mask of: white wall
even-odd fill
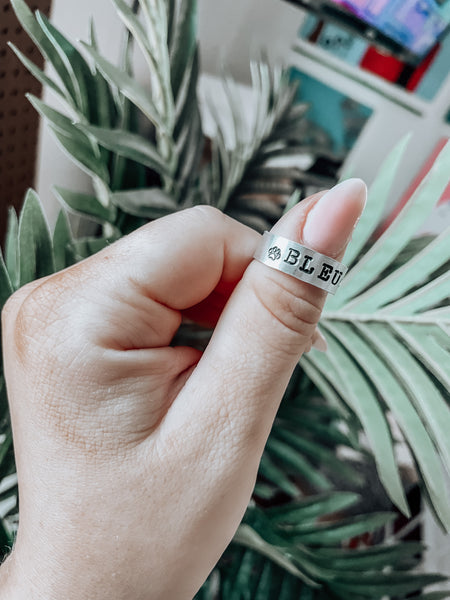
[[[249,72],[248,65],[250,57],[256,57],[261,49],[267,49],[270,57],[277,59],[286,57],[304,18],[304,14],[292,5],[280,0],[240,0],[236,1],[200,0],[199,23],[199,32],[202,50],[202,66],[205,71],[212,74],[220,74],[223,64],[240,82],[249,83]]]

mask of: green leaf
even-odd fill
[[[324,565],[334,570],[346,572],[349,571],[374,571],[393,566],[402,565],[406,562],[415,562],[417,555],[422,555],[425,549],[423,544],[414,542],[406,543],[403,542],[392,545],[379,545],[367,548],[350,549],[320,548],[315,550],[315,557],[322,561]]]
[[[13,540],[7,529],[3,519],[0,518],[0,556],[4,556],[5,554],[9,553],[11,549],[13,544]]]
[[[361,573],[355,581],[354,574],[348,573],[348,582],[337,581],[333,582],[333,589],[344,594],[344,598],[348,598],[350,594],[359,594],[365,598],[371,598],[378,600],[386,595],[393,596],[405,595],[420,590],[426,586],[446,581],[445,577],[433,575],[417,575],[413,576],[410,574],[404,575],[402,580],[398,574],[379,574],[375,575]]]
[[[441,382],[445,389],[450,390],[450,373],[448,367],[450,363],[450,358],[449,347],[450,349],[449,336],[440,327],[431,325],[431,324],[426,327],[418,323],[406,323],[404,324],[393,324],[392,326],[395,332],[404,340],[411,351],[418,357],[420,361]]]
[[[346,383],[344,397],[349,406],[353,409],[363,425],[373,452],[380,478],[387,492],[394,503],[404,514],[409,515],[409,510],[396,463],[390,431],[384,414],[377,397],[363,372],[357,366],[349,354],[335,338],[330,335],[327,339],[329,348],[327,355],[331,362],[340,373]]]
[[[336,456],[336,449],[327,447],[320,443],[320,440],[310,440],[303,436],[299,435],[298,430],[294,432],[284,428],[277,428],[273,436],[274,439],[279,439],[306,456],[317,468],[338,475],[344,480],[353,483],[362,484],[359,475],[355,471],[354,467],[348,464],[340,458]]]
[[[146,140],[143,136],[123,130],[103,128],[79,124],[76,126],[83,132],[92,136],[99,144],[120,155],[145,165],[156,172],[161,175],[169,175],[168,166],[164,161],[153,144]]]
[[[450,260],[450,226],[445,231],[407,262],[366,292],[360,295],[346,305],[345,310],[353,312],[366,313],[371,313],[401,296],[423,282],[448,261]],[[388,307],[389,313],[392,307]]]
[[[327,490],[331,488],[329,480],[302,455],[289,445],[270,436],[266,446],[266,451],[271,457],[275,457],[286,465],[305,478],[316,488],[320,490]]]
[[[185,69],[179,92],[176,99],[175,112],[176,116],[177,126],[174,132],[174,137],[178,138],[180,132],[183,126],[190,121],[190,115],[199,111],[197,93],[197,89],[199,77],[199,52],[197,47],[192,56],[191,60],[187,65]]]
[[[8,223],[5,244],[5,263],[13,289],[17,289],[19,282],[19,258],[18,235],[18,221],[15,209],[11,207],[8,214]]]
[[[144,189],[116,192],[111,195],[111,200],[113,204],[125,212],[132,215],[149,219],[156,219],[176,212],[179,208],[174,199],[159,188]]]
[[[450,466],[450,438],[448,434],[450,430],[450,409],[433,383],[427,376],[422,366],[410,354],[403,344],[382,327],[372,328],[370,332],[370,339],[378,351],[392,366],[392,370],[408,391],[416,409],[422,418],[440,451],[445,465]],[[364,329],[360,333],[365,334]]]
[[[170,84],[170,67],[167,44],[167,16],[165,2],[160,2],[157,6],[157,14],[154,6],[144,0],[139,0],[140,7],[145,18],[145,24],[141,24],[128,5],[122,0],[113,0],[119,15],[139,45],[148,64],[153,98],[155,104],[168,132],[172,132],[174,125],[174,104]],[[165,141],[170,143],[170,136]]]
[[[412,197],[391,225],[350,272],[344,280],[339,291],[330,307],[335,310],[370,284],[391,262],[406,245],[416,231],[430,213],[448,184],[448,165],[450,161],[450,141],[441,152],[428,174]]]
[[[136,41],[138,44],[148,62],[150,69],[154,68],[157,69],[157,61],[154,55],[150,37],[145,30],[145,29],[141,22],[127,3],[122,0],[112,0],[119,16],[132,35],[132,39]]]
[[[53,273],[55,269],[51,237],[40,200],[37,195],[33,190],[29,190],[26,195],[24,205],[20,215],[18,236],[20,253],[20,286],[42,277]]]
[[[386,205],[391,201],[391,190],[407,147],[411,138],[411,134],[407,134],[395,147],[390,153],[382,164],[377,176],[369,191],[367,203],[360,220],[345,254],[344,262],[349,265],[353,263],[368,240],[376,228],[384,213]]]
[[[61,210],[59,213],[53,233],[53,249],[55,265],[55,271],[59,271],[74,264],[76,261],[75,250],[73,244],[73,239],[68,219],[65,211]]]
[[[76,254],[76,259],[81,260],[95,254],[109,245],[115,241],[115,238],[110,238],[102,237],[98,238],[94,237],[87,237],[83,238],[77,239],[73,243]]]
[[[317,518],[339,512],[355,505],[361,499],[359,495],[351,492],[334,492],[320,495],[315,495],[280,507],[268,508],[267,514],[272,522],[277,525],[315,521]]]
[[[96,103],[96,110],[92,111],[96,117],[90,119],[91,124],[98,125],[104,127],[115,127],[119,114],[122,108],[122,103],[116,102],[117,96],[117,87],[113,84],[109,85],[107,81],[100,71],[94,65],[92,74],[93,82],[89,89],[89,98],[90,104]],[[98,51],[96,38],[96,34],[93,21],[91,19],[90,26],[90,46]],[[112,90],[114,90],[116,97],[114,95]]]
[[[3,469],[4,467],[4,463],[5,459],[13,446],[13,442],[12,433],[10,429],[5,435],[5,437],[2,441],[0,445],[0,467]],[[6,473],[6,470],[3,470],[3,474]],[[0,385],[1,390],[2,385]]]
[[[450,272],[447,272],[415,291],[381,309],[378,313],[381,317],[386,316],[391,318],[396,315],[408,316],[434,307],[448,298],[448,292],[450,285]]]
[[[0,314],[9,297],[13,294],[13,289],[7,269],[3,257],[2,252],[0,247]],[[7,407],[6,394],[4,388],[4,381],[2,375],[1,377],[2,371],[3,358],[1,352],[0,355],[0,419]],[[2,329],[2,323],[0,319],[0,339],[1,341]],[[2,447],[0,444],[0,452]]]
[[[189,63],[196,48],[197,38],[197,0],[181,0],[180,2],[175,26],[171,36],[170,52],[171,72],[171,82],[174,99],[178,97],[179,92],[186,68]]]
[[[13,289],[9,275],[0,248],[0,313],[8,298],[13,294]]]
[[[92,112],[89,100],[89,88],[92,87],[93,79],[91,71],[83,58],[79,52],[49,21],[46,16],[38,11],[36,14],[37,21],[52,47],[58,56],[65,69],[63,73],[65,85],[72,97],[74,104],[82,114],[86,116],[88,119],[92,117]],[[50,56],[55,56],[53,51]]]
[[[303,355],[300,363],[305,372],[315,384],[322,394],[325,399],[333,406],[341,406],[341,400],[335,389],[322,373],[315,365],[318,358],[316,354],[314,364],[308,355]]]
[[[120,93],[131,101],[136,106],[140,109],[145,116],[161,130],[165,130],[165,124],[151,98],[150,92],[144,88],[132,77],[125,71],[113,65],[99,54],[96,50],[85,43],[82,44],[86,50],[94,60],[96,66],[108,81],[113,85],[117,86]]]
[[[90,194],[79,193],[68,190],[59,186],[54,186],[53,191],[60,202],[68,207],[73,212],[86,216],[99,223],[114,223],[116,218],[116,209],[111,205],[107,207],[103,206],[96,197]]]
[[[299,490],[295,484],[290,480],[283,470],[279,467],[271,460],[266,451],[265,451],[261,459],[259,467],[259,474],[277,486],[281,490],[288,494],[290,496],[295,497],[299,495]]]
[[[36,79],[45,87],[49,88],[65,101],[66,101],[66,97],[64,91],[49,77],[21,52],[15,45],[8,41],[8,45],[13,51],[21,62],[25,67],[33,76]]]
[[[247,524],[241,524],[233,539],[234,543],[241,545],[256,551],[269,559],[276,564],[284,568],[289,573],[301,579],[312,587],[318,587],[316,583],[305,573],[299,570],[295,564],[278,548],[272,545],[267,542]]]
[[[400,427],[404,436],[410,447],[414,449],[414,455],[418,462],[431,498],[440,516],[441,520],[450,526],[450,508],[446,499],[446,488],[444,483],[442,466],[437,455],[434,445],[400,381],[372,349],[370,343],[374,329],[378,330],[381,326],[373,324],[369,326],[360,325],[359,330],[364,336],[357,335],[353,329],[342,323],[327,324],[327,329],[337,338],[359,363],[361,369],[370,379],[384,399]],[[388,345],[395,342],[391,341]]]
[[[295,539],[298,543],[312,545],[319,545],[320,547],[337,545],[348,539],[370,532],[376,531],[395,519],[395,514],[389,513],[372,513],[374,514],[347,518],[331,523],[300,524],[295,527]]]
[[[67,100],[71,102],[76,95],[75,90],[72,85],[71,77],[67,71],[67,65],[63,62],[43,31],[36,18],[23,0],[11,0],[11,4],[19,21],[24,29],[35,43],[43,55],[52,65],[62,82],[68,93],[66,95]]]
[[[107,168],[102,159],[100,151],[92,142],[86,134],[81,131],[77,125],[64,115],[48,106],[34,96],[26,95],[37,111],[50,122],[53,133],[64,149],[74,161],[78,163],[82,169],[90,174],[98,177],[105,182],[109,182],[109,174]]]

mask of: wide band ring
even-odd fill
[[[272,234],[266,231],[254,255],[255,259],[267,266],[287,274],[297,279],[308,283],[322,289],[331,294],[335,294],[348,269],[341,263],[329,257],[281,236]]]

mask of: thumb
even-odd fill
[[[191,418],[193,413],[198,414],[203,428],[208,427],[205,418],[211,418],[211,427],[217,428],[217,416],[226,412],[228,419],[232,420],[235,433],[241,426],[246,430],[256,428],[255,432],[261,441],[261,452],[282,397],[296,364],[304,351],[309,349],[326,297],[326,292],[310,284],[298,280],[289,275],[270,268],[254,260],[248,267],[224,310],[208,347],[188,382],[188,386],[194,386],[198,407],[194,407],[191,400],[188,408]],[[309,247],[332,258],[341,260],[366,201],[367,191],[365,184],[360,179],[350,179],[323,195],[310,198],[293,208],[277,223],[272,232]],[[209,408],[205,411],[205,394]]]

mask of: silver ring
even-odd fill
[[[253,258],[267,266],[287,274],[293,277],[322,289],[329,293],[334,295],[348,270],[343,264],[329,257],[281,236],[272,234],[266,231],[263,235],[261,242],[256,251]]]

